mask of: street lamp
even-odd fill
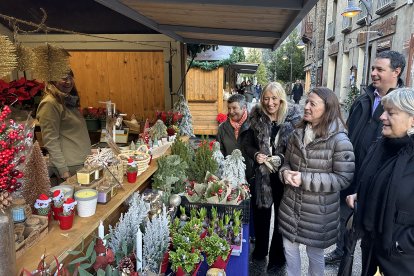
[[[298,44],[295,46],[299,49],[304,49],[306,45],[305,44],[302,40],[299,40]]]
[[[292,54],[286,55],[288,54],[284,54],[282,57],[283,61],[284,60],[290,59],[290,85],[292,85],[292,75],[293,69],[292,58]]]
[[[370,31],[369,31],[372,21],[372,5],[370,1],[362,0],[360,0],[365,7],[367,11],[366,20],[367,29],[366,34],[365,51],[364,60],[363,73],[361,85],[361,88],[366,87],[367,87],[368,83],[367,72],[368,68],[369,50],[369,37]],[[344,11],[342,13],[343,16],[348,17],[352,17],[357,15],[363,11],[360,7],[356,6],[353,0],[348,0],[348,5]]]

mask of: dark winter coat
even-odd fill
[[[355,175],[357,175],[370,146],[381,137],[382,127],[382,123],[379,118],[382,114],[384,110],[381,104],[378,105],[373,115],[372,113],[372,109],[375,97],[374,94],[375,89],[371,84],[366,89],[365,93],[358,97],[352,105],[349,114],[347,122],[348,129],[348,133],[351,143],[353,144],[355,156]],[[355,193],[356,185],[355,181],[353,181],[348,189],[344,190],[341,194],[343,200],[347,195]],[[400,78],[398,82],[398,87],[403,87],[403,82]],[[393,90],[392,88],[388,93]]]
[[[234,129],[231,124],[229,118],[219,126],[218,131],[216,138],[220,145],[220,149],[224,157],[231,154],[234,149],[238,149],[242,151],[242,141],[243,137],[246,133],[249,128],[249,124],[248,119],[244,122],[239,131],[239,134],[237,140],[234,134]],[[244,153],[243,155],[245,159],[246,169],[246,177],[252,174],[253,161],[247,156]]]
[[[243,140],[243,149],[246,155],[250,157],[254,162],[255,182],[255,189],[257,202],[256,203],[259,207],[270,208],[273,202],[271,190],[273,183],[270,183],[270,172],[264,164],[260,165],[255,161],[255,155],[260,152],[269,156],[272,155],[270,148],[270,142],[272,122],[268,116],[263,111],[261,105],[256,105],[252,110],[249,117],[249,121],[250,127]],[[287,143],[291,134],[293,133],[295,126],[301,120],[299,108],[294,105],[288,105],[288,109],[286,117],[284,121],[280,126],[278,133],[279,138],[275,148],[276,154],[285,154]]]
[[[303,88],[302,84],[294,84],[294,86],[292,90],[293,99],[296,100],[300,100],[303,95]]]
[[[327,138],[317,138],[305,147],[303,143],[304,129],[296,129],[289,142],[285,157],[285,162],[280,171],[280,175],[286,169],[301,172],[302,184],[297,188],[290,185],[285,185],[284,194],[279,209],[279,229],[284,237],[292,241],[318,248],[326,248],[336,243],[339,226],[339,191],[345,189],[350,183],[353,177],[354,165],[354,157],[352,145],[347,136],[344,126],[340,123],[335,122],[331,126]]]
[[[357,220],[359,227],[365,231],[370,230],[369,234],[366,233],[363,239],[370,239],[369,243],[373,244],[372,255],[376,257],[382,272],[386,275],[414,275],[414,167],[414,136],[400,139],[398,147],[395,147],[397,139],[381,139],[371,147],[363,163],[360,173],[357,178],[358,184],[358,203]],[[396,242],[398,242],[400,248],[403,252],[397,251]]]

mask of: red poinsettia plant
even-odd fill
[[[85,107],[82,112],[85,119],[100,119],[101,113],[100,109],[95,107]]]
[[[209,142],[206,140],[202,140],[198,145],[198,147],[200,147],[207,143],[208,143],[209,147],[209,148],[212,152],[214,144],[216,141],[217,140],[212,140]]]
[[[44,89],[44,83],[39,82],[34,80],[28,80],[23,77],[18,80],[16,80],[9,82],[5,82],[4,80],[0,80],[0,103],[3,105],[9,105],[13,103],[17,100],[20,104],[24,101],[33,99],[38,93]]]
[[[156,116],[157,120],[162,120],[167,127],[167,132],[169,136],[173,135],[179,130],[178,127],[184,115],[179,112],[173,111],[169,110],[171,111],[158,111],[156,112]]]
[[[220,124],[226,121],[227,119],[227,115],[223,113],[219,113],[216,118],[217,122]]]

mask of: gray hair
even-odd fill
[[[245,96],[240,94],[234,94],[230,96],[227,101],[228,104],[235,102],[239,103],[240,108],[248,107],[247,106],[247,104]]]
[[[412,88],[404,87],[406,88],[399,88],[392,91],[385,96],[383,97],[381,101],[382,105],[391,105],[396,107],[396,108],[409,114],[414,117],[414,89]]]

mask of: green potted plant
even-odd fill
[[[216,268],[225,269],[227,265],[230,255],[231,251],[230,247],[228,243],[225,238],[220,238],[215,232],[211,235],[204,238],[201,242],[202,250],[206,256],[207,263],[209,267]]]
[[[178,247],[175,251],[171,251],[170,254],[171,267],[173,271],[175,271],[177,276],[191,275],[195,276],[200,266],[202,259],[201,253],[198,249],[194,249],[193,251]]]
[[[135,183],[137,178],[138,168],[136,162],[131,158],[128,159],[127,170],[127,179],[129,183]]]

